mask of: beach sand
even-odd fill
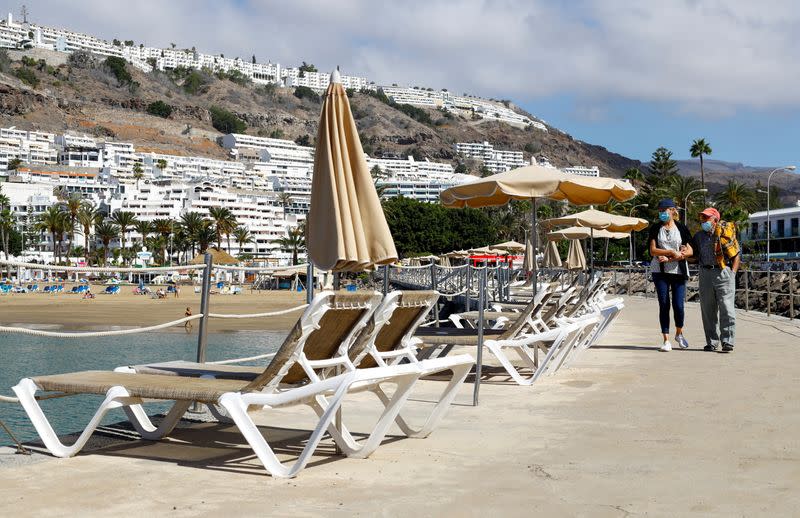
[[[96,298],[83,300],[81,295],[62,293],[53,295],[38,293],[0,295],[0,325],[18,325],[48,329],[52,327],[74,330],[103,330],[122,327],[140,327],[158,324],[182,318],[188,306],[194,315],[200,313],[200,295],[193,292],[191,287],[182,287],[179,298],[170,295],[165,299],[152,299],[146,295],[133,295],[133,286],[122,286],[119,295],[102,295],[105,286],[92,286],[92,292],[97,293]],[[287,291],[245,291],[236,295],[211,294],[210,312],[243,314],[269,312],[286,309],[304,304],[306,294]],[[239,319],[210,319],[209,332],[220,332],[244,330],[288,330],[302,312],[298,311],[275,317]],[[193,321],[194,331],[198,328],[199,321]],[[66,284],[65,290],[70,290],[72,285]],[[173,329],[183,331],[183,326]]]

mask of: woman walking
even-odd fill
[[[687,349],[689,345],[683,334],[684,318],[684,303],[688,266],[686,258],[692,256],[691,237],[688,227],[678,221],[678,213],[675,203],[670,199],[663,199],[658,203],[659,221],[650,226],[648,239],[650,253],[652,257],[650,269],[659,303],[659,318],[663,342],[659,350],[665,352],[673,350],[669,339],[670,323],[670,298],[676,329],[675,340],[680,348]]]

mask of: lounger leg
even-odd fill
[[[484,344],[491,354],[495,356],[501,365],[516,382],[521,385],[530,385],[533,381],[529,378],[523,377],[511,362],[503,351],[504,347],[491,340],[487,340]],[[527,366],[536,369],[536,366],[533,357],[528,355],[527,351],[524,351],[523,348],[527,349],[527,346],[517,346],[513,348],[518,352],[520,357]]]
[[[129,393],[122,387],[113,387],[109,389],[104,400],[100,405],[84,430],[73,444],[69,446],[62,444],[35,398],[35,393],[39,390],[32,379],[26,378],[12,388],[34,427],[48,450],[57,457],[71,457],[77,454],[84,446],[105,415],[109,410],[123,405],[122,401],[130,397]]]
[[[268,472],[274,477],[289,478],[296,476],[307,464],[333,419],[347,390],[347,385],[342,383],[330,399],[329,403],[299,457],[293,464],[286,465],[280,462],[247,411],[248,405],[264,405],[266,410],[269,406],[267,399],[271,396],[255,393],[242,394],[238,393],[226,393],[220,398],[219,403],[226,411],[239,429]]]
[[[435,406],[433,411],[426,420],[422,427],[416,429],[409,425],[403,416],[398,414],[395,421],[405,435],[411,438],[426,438],[437,427],[447,412],[461,385],[469,373],[473,364],[472,362],[459,365],[450,366],[436,371],[427,371],[424,367],[425,362],[422,362],[423,369],[426,370],[425,375],[434,374],[449,369],[453,374],[447,385],[441,394],[438,401]],[[379,385],[373,391],[385,406],[389,404],[389,399],[386,393]]]
[[[137,404],[124,407],[125,412],[136,431],[140,434],[143,439],[155,441],[167,436],[174,428],[186,412],[191,404],[189,401],[177,401],[172,407],[158,427],[154,426],[141,405]]]

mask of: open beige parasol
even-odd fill
[[[627,232],[642,230],[648,226],[648,221],[644,219],[620,215],[612,214],[594,209],[589,209],[584,211],[558,218],[552,218],[544,221],[543,224],[549,228],[565,225],[568,225],[598,230],[603,229],[612,232]],[[596,233],[594,237],[599,237]]]
[[[307,220],[307,244],[309,260],[320,269],[336,271],[358,271],[396,262],[398,255],[367,165],[347,96],[338,71],[334,71],[324,98],[316,144],[310,208]]]
[[[489,248],[503,250],[511,252],[524,252],[525,248],[525,244],[520,243],[513,240],[509,241],[489,246]]]
[[[595,230],[585,227],[578,227],[575,226],[552,231],[547,234],[548,240],[553,241],[568,239],[586,239],[592,237],[598,238],[617,239],[626,239],[631,235],[626,232],[610,232],[604,229]]]

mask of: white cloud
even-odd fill
[[[294,66],[304,59],[326,70],[340,64],[345,73],[365,75],[380,82],[427,86],[529,102],[544,96],[567,93],[581,99],[624,99],[673,103],[681,109],[701,116],[733,114],[739,108],[769,109],[800,106],[799,44],[793,33],[800,19],[800,12],[792,0],[733,1],[715,0],[675,0],[666,2],[627,0],[579,0],[564,2],[537,0],[497,0],[454,2],[446,0],[415,0],[382,4],[365,0],[267,2],[219,0],[157,2],[153,0],[127,2],[91,0],[66,4],[55,0],[27,3],[33,20],[112,38],[129,39],[151,45],[192,47],[208,52],[223,52],[227,56],[255,56]]]

